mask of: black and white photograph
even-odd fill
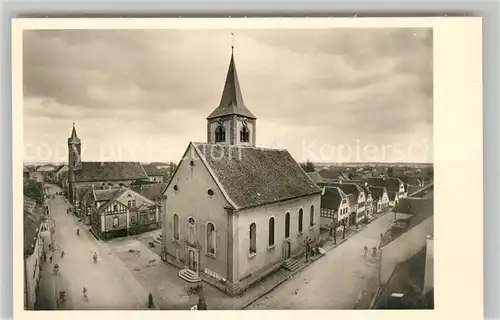
[[[434,32],[432,27],[401,27],[161,29],[35,29],[22,31],[23,289],[25,310],[337,310],[434,309],[434,92]]]

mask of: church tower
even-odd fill
[[[219,104],[215,110],[207,117],[207,142],[211,143],[235,145],[255,146],[256,138],[256,118],[249,109],[245,106],[242,95],[237,74],[234,58],[234,47],[232,47],[232,51],[229,66],[221,99]]]
[[[74,195],[75,191],[74,180],[74,172],[82,168],[81,157],[81,142],[77,135],[74,122],[71,135],[68,139],[68,195],[70,202],[74,204]]]

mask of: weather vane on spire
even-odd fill
[[[232,52],[234,49],[234,44],[235,40],[234,37],[234,33],[231,33],[231,39],[232,45],[231,46]]]

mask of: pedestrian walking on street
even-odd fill
[[[51,254],[49,258],[50,262],[51,264],[53,259],[52,255]]]
[[[61,250],[61,258],[64,258],[65,253],[64,250]]]
[[[153,307],[154,309],[154,304],[153,297],[152,293],[149,293],[148,298],[148,308],[152,309]]]
[[[365,244],[364,249],[364,256],[366,257],[368,249],[368,248]]]
[[[87,291],[86,287],[83,287],[83,295],[85,300],[88,301],[88,298]]]
[[[93,259],[94,263],[97,263],[97,256],[96,252],[94,252]]]
[[[377,249],[374,245],[373,250],[373,257],[377,256],[376,255]]]
[[[43,261],[46,262],[47,262],[47,255],[44,251],[43,253]]]

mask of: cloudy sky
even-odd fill
[[[83,160],[98,160],[177,161],[182,155],[189,141],[206,141],[206,118],[219,103],[233,44],[236,64],[245,104],[257,117],[257,146],[286,149],[299,161],[308,160],[329,162],[348,161],[432,162],[432,29],[395,29],[264,30],[232,30],[236,36],[232,39],[229,31],[131,30],[95,30],[25,31],[23,51],[25,161],[65,161],[67,157],[66,143],[74,121],[83,145]]]

